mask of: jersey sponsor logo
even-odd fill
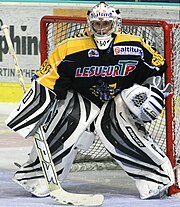
[[[144,57],[144,53],[142,49],[140,47],[132,46],[115,46],[113,47],[114,55],[130,55],[141,56],[142,59]]]
[[[90,49],[88,52],[88,57],[99,57],[99,52],[98,51],[94,49]]]
[[[99,77],[97,76],[104,77],[111,77],[126,76],[128,75],[136,69],[136,65],[138,64],[138,61],[132,60],[119,60],[118,65],[102,66],[88,66],[90,67],[77,68],[76,71],[75,76],[76,78],[81,77],[94,77],[92,76]]]

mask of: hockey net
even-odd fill
[[[157,119],[150,124],[146,124],[146,128],[160,148],[165,151],[171,162],[173,167],[177,167],[180,160],[180,79],[179,75],[180,71],[180,23],[169,23],[164,21],[154,20],[136,20],[124,19],[122,22],[121,32],[130,33],[137,35],[142,36],[145,41],[153,47],[161,54],[165,57],[168,65],[168,69],[164,77],[164,83],[171,83],[173,87],[173,92],[166,100],[166,107]],[[60,42],[67,38],[83,32],[87,29],[86,19],[81,17],[46,16],[45,16],[41,20],[40,26],[41,48],[41,61],[42,63]],[[88,151],[79,151],[79,152],[72,168],[73,171],[91,170],[112,169],[118,169],[117,164],[112,159],[104,147],[100,140],[97,137],[94,143]],[[179,190],[178,185],[172,187],[170,195]]]

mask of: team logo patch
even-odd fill
[[[115,83],[109,84],[105,82],[100,79],[97,83],[97,84],[92,86],[90,89],[90,90],[94,96],[95,95],[97,98],[98,96],[101,101],[106,101],[110,100],[115,97],[115,94],[120,91],[120,88],[117,87],[117,83]]]
[[[94,49],[90,49],[88,52],[88,57],[99,57],[99,52],[98,51]]]
[[[143,51],[140,47],[132,46],[115,46],[113,47],[114,55],[130,55],[141,56],[143,59],[144,55]]]

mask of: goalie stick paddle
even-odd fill
[[[71,193],[66,191],[62,188],[58,178],[52,158],[50,150],[46,140],[45,134],[42,126],[40,126],[33,138],[36,148],[37,153],[40,161],[44,176],[47,183],[50,195],[53,199],[59,203],[64,204],[68,204],[80,206],[95,206],[102,205],[102,204],[104,200],[104,196],[100,194],[83,194]],[[12,43],[9,33],[9,30],[7,25],[3,25],[1,28],[4,33],[8,45],[9,51],[9,52],[12,56],[14,61],[15,67],[18,77],[20,83],[24,93],[26,92],[26,89],[22,73],[18,63],[18,60],[14,49]]]

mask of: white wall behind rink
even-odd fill
[[[7,116],[16,108],[17,104],[18,103],[0,103],[0,116],[3,115],[7,115]]]

